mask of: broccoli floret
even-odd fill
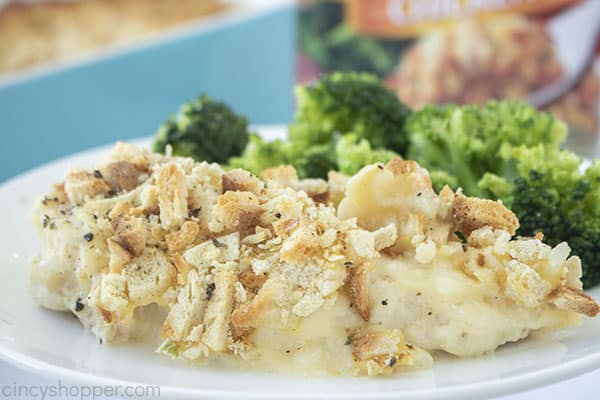
[[[264,140],[257,135],[251,135],[249,143],[240,157],[233,157],[229,160],[228,167],[233,168],[243,168],[257,175],[268,168],[275,167],[281,165],[291,165],[295,167],[300,178],[326,178],[328,171],[337,169],[334,149],[332,144],[323,144],[307,146],[302,148],[297,148],[292,142],[280,140],[276,140],[268,142]]]
[[[402,129],[406,117],[410,110],[399,101],[394,93],[385,88],[377,78],[370,75],[350,72],[333,74],[325,77],[312,87],[298,87],[297,92],[298,114],[290,128],[288,141],[265,142],[257,137],[252,137],[249,144],[241,156],[232,158],[229,163],[230,166],[244,168],[258,174],[264,169],[282,164],[289,164],[295,167],[300,178],[326,178],[329,170],[338,170],[351,175],[366,165],[376,162],[385,162],[397,155],[396,148],[403,149],[406,144]]]
[[[502,200],[516,215],[521,223],[517,235],[530,236],[541,230],[546,242],[553,246],[565,240],[570,246],[573,253],[582,259],[584,287],[590,287],[600,282],[600,164],[595,164],[583,172],[581,161],[576,155],[560,148],[566,136],[566,126],[547,113],[540,112],[525,104],[508,102],[492,102],[482,106],[428,106],[409,117],[406,128],[411,141],[408,156],[431,170],[431,177],[437,189],[447,182],[453,188],[461,187],[468,195]]]
[[[480,197],[490,197],[490,193],[480,187],[479,182],[487,172],[505,177],[515,176],[514,164],[511,160],[512,150],[520,146],[534,146],[541,143],[547,148],[558,148],[566,136],[566,126],[548,113],[540,112],[526,104],[515,102],[500,102],[492,101],[485,105],[459,106],[454,105],[440,106],[430,105],[411,115],[407,120],[406,129],[410,142],[407,158],[416,160],[425,167],[431,170],[444,172],[434,176],[434,186],[439,187],[448,182],[440,181],[436,178],[455,177],[455,181],[468,195]]]
[[[354,133],[358,138],[368,140],[372,148],[383,148],[401,153],[406,149],[407,141],[403,128],[405,120],[410,111],[391,90],[384,86],[378,78],[370,74],[349,72],[337,72],[324,77],[312,87],[297,87],[296,92],[298,108],[295,120],[290,127],[289,135],[292,142],[307,144],[323,144],[332,142],[337,134]]]
[[[177,113],[162,125],[157,132],[153,146],[154,151],[164,153],[167,145],[172,145],[173,155],[191,157],[199,161],[225,163],[230,157],[239,155],[245,148],[249,139],[248,124],[246,118],[237,114],[228,106],[224,103],[213,99],[206,95],[202,95],[196,99],[184,104]]]
[[[293,165],[297,171],[299,178],[326,178],[329,171],[338,169],[337,168],[333,143],[312,145],[301,148],[294,147],[294,144],[288,141],[276,140],[268,142],[256,135],[251,135],[249,144],[240,157],[232,157],[229,161],[228,166],[232,168],[242,168],[259,175],[265,169],[282,165]]]
[[[452,175],[445,171],[433,169],[432,168],[429,172],[430,179],[432,180],[432,185],[434,189],[438,192],[442,190],[444,186],[448,185],[452,188],[456,188],[460,186],[457,177]]]
[[[299,178],[320,178],[327,179],[327,175],[329,171],[337,169],[337,165],[333,143],[322,144],[310,146],[304,149],[301,155],[293,158],[290,163],[296,168]]]
[[[515,212],[520,222],[520,227],[517,233],[523,236],[531,236],[538,232],[544,233],[544,241],[553,246],[563,241],[567,241],[574,254],[580,257],[582,261],[584,287],[588,288],[600,283],[600,201],[600,163],[596,163],[582,172],[581,160],[573,153],[563,150],[548,151],[541,145],[531,148],[519,148],[514,151],[518,176],[511,181],[501,177],[488,178],[482,185],[489,185],[491,191]]]
[[[351,175],[357,172],[364,166],[377,162],[386,162],[398,155],[393,152],[381,149],[372,149],[368,141],[364,139],[359,139],[352,134],[342,136],[337,136],[328,143],[303,146],[298,146],[293,143],[279,140],[268,142],[263,141],[260,137],[252,135],[249,143],[241,157],[235,157],[229,160],[229,167],[246,169],[256,174],[260,174],[264,169],[284,164],[293,165],[297,171],[299,178],[320,178],[327,179],[327,173],[333,169]]]
[[[228,166],[234,168],[242,168],[258,175],[265,169],[280,165],[288,164],[290,161],[288,157],[289,149],[288,151],[289,143],[281,140],[276,140],[267,142],[257,135],[250,135],[248,144],[240,156],[230,158]]]
[[[292,165],[297,171],[299,178],[326,178],[329,171],[337,169],[337,165],[335,155],[334,143],[319,144],[300,147],[289,141],[277,140],[267,142],[257,135],[251,135],[249,143],[243,153],[238,157],[233,157],[229,160],[228,167],[233,168],[243,168],[257,175],[268,168],[275,167],[281,165]]]
[[[337,161],[337,165],[340,172],[350,175],[357,173],[362,167],[378,162],[387,162],[398,155],[390,150],[377,149],[373,150],[367,139],[359,139],[355,134],[349,134],[339,138],[335,148],[335,153]]]

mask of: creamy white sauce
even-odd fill
[[[499,288],[483,284],[459,271],[449,263],[440,262],[433,266],[425,266],[402,259],[383,257],[369,276],[369,294],[371,306],[371,317],[368,324],[377,327],[402,330],[407,341],[429,351],[442,350],[461,357],[475,356],[492,351],[503,344],[524,338],[532,331],[543,328],[555,328],[579,322],[580,317],[574,313],[546,305],[533,309],[528,309],[500,295]],[[249,338],[258,350],[249,353],[249,365],[266,370],[308,375],[334,375],[351,373],[353,367],[352,346],[345,344],[347,336],[365,324],[354,309],[347,294],[340,292],[337,296],[315,313],[307,317],[294,329],[257,328]]]
[[[576,322],[581,318],[572,312],[561,310],[549,305],[542,305],[534,309],[524,307],[501,295],[499,286],[482,283],[468,276],[449,263],[445,263],[438,257],[435,265],[422,265],[402,259],[392,259],[383,257],[378,263],[376,268],[369,274],[371,309],[371,323],[402,330],[407,340],[427,350],[443,350],[459,356],[475,356],[493,350],[502,344],[524,338],[535,329],[559,327]]]

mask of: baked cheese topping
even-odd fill
[[[261,179],[243,170],[224,171],[220,166],[176,157],[157,155],[125,143],[118,143],[107,159],[92,170],[74,169],[37,204],[31,215],[42,241],[42,250],[30,266],[31,293],[43,307],[71,312],[104,343],[121,343],[159,332],[158,351],[172,356],[209,363],[317,375],[356,374],[376,375],[432,366],[431,351],[442,350],[462,357],[482,354],[543,328],[557,328],[578,323],[581,315],[596,316],[599,306],[580,289],[581,263],[564,242],[553,248],[543,244],[541,237],[511,239],[519,225],[515,216],[498,202],[470,198],[444,187],[439,195],[434,192],[427,172],[412,161],[392,160],[386,165],[370,165],[351,178],[332,172],[328,181],[314,179],[300,181],[292,167],[280,167],[264,171]]]

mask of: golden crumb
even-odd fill
[[[273,289],[270,287],[263,287],[252,300],[239,306],[231,315],[231,323],[236,333],[236,337],[240,337],[251,329],[255,327],[260,323],[260,319],[265,316],[266,312],[272,303],[273,297]]]
[[[83,203],[85,200],[99,196],[106,195],[111,192],[111,187],[107,182],[96,174],[81,170],[74,170],[65,177],[64,190],[70,202],[76,204]]]
[[[198,235],[200,231],[200,227],[196,222],[192,221],[185,221],[179,230],[171,232],[165,235],[165,240],[170,252],[174,253],[185,249],[189,246],[193,244]]]
[[[566,309],[571,310],[589,317],[594,317],[600,312],[600,308],[594,299],[585,293],[580,289],[575,289],[567,287],[562,287],[553,291],[549,296],[551,303],[562,309]]]
[[[310,259],[320,248],[320,243],[315,233],[303,228],[296,229],[285,242],[281,249],[281,260],[292,263],[301,264]]]
[[[156,180],[161,223],[165,229],[178,228],[188,216],[187,191],[184,173],[179,165],[173,163],[169,163],[161,166],[157,173]]]
[[[234,296],[235,284],[237,280],[233,271],[229,270],[223,270],[217,272],[214,277],[213,287],[212,292],[207,293],[208,303],[204,320],[205,332],[202,338],[202,342],[206,344],[210,349],[216,352],[221,352],[226,350],[228,333],[230,322],[230,317],[234,300]]]
[[[352,301],[352,303],[363,320],[368,321],[370,317],[370,308],[368,288],[368,272],[373,267],[363,264],[351,267],[349,273],[349,285]]]
[[[299,181],[298,176],[296,170],[291,166],[287,165],[285,166],[280,166],[266,169],[262,171],[261,176],[266,182],[273,181],[278,183],[285,187],[293,187],[297,185]]]
[[[260,194],[264,184],[255,176],[249,172],[241,169],[234,169],[222,175],[222,184],[223,192],[231,191],[250,192],[256,195]]]
[[[112,238],[107,239],[107,244],[110,257],[109,266],[109,271],[111,272],[120,273],[123,268],[131,259],[131,253],[127,250],[117,241]]]
[[[101,169],[101,173],[114,192],[130,191],[136,188],[141,183],[140,178],[145,172],[137,167],[134,163],[126,161],[119,161],[110,163]]]
[[[486,226],[490,226],[494,228],[508,231],[512,235],[514,235],[519,226],[519,221],[512,211],[508,210],[502,203],[495,201],[464,196],[460,193],[457,193],[453,204],[452,213],[456,229],[466,236],[470,235],[472,231]]]
[[[229,232],[238,231],[248,235],[258,225],[260,217],[264,210],[259,204],[258,199],[252,192],[233,192],[229,191],[218,197],[217,202],[213,210],[213,218],[209,223],[209,229],[214,232]]]

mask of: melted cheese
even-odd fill
[[[443,350],[458,356],[472,356],[492,351],[502,344],[524,338],[532,331],[542,328],[554,328],[577,323],[582,317],[572,312],[558,309],[546,304],[533,308],[526,308],[508,299],[499,293],[500,287],[482,283],[465,275],[450,264],[437,259],[435,265],[424,266],[404,259],[382,258],[370,276],[371,310],[371,322],[377,324],[381,321],[384,326],[402,329],[407,340],[427,350]]]
[[[410,259],[382,257],[369,276],[369,286],[371,310],[370,324],[381,328],[402,330],[407,341],[429,351],[442,350],[461,357],[474,356],[495,350],[498,346],[524,338],[533,331],[544,328],[555,328],[578,323],[582,318],[573,312],[560,310],[546,304],[533,309],[524,307],[500,295],[499,289],[472,279],[448,263],[440,262],[435,265],[424,266]],[[255,348],[247,354],[246,365],[264,370],[306,375],[334,375],[349,374],[353,372],[352,346],[346,344],[347,337],[364,325],[345,293],[341,292],[316,312],[302,320],[295,327],[261,326],[248,338]],[[239,359],[222,355],[213,361],[231,366],[239,363]],[[417,364],[421,367],[430,365],[431,361],[426,354],[420,353]]]

